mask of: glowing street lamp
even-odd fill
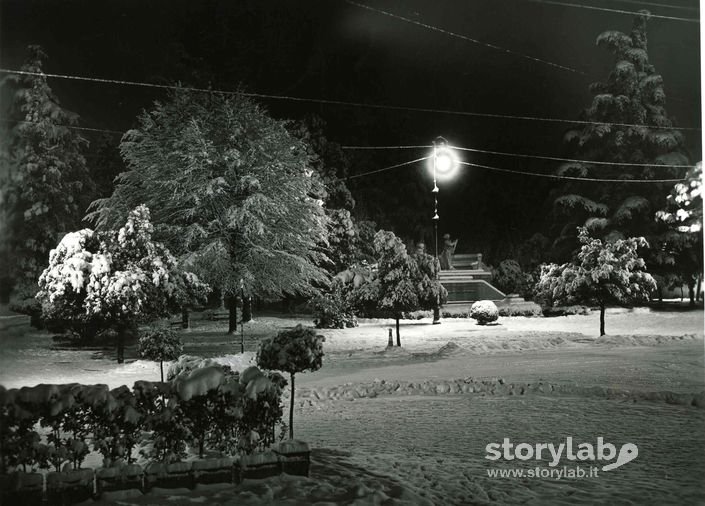
[[[457,167],[457,160],[453,152],[448,146],[446,139],[439,136],[433,142],[432,168],[433,170],[433,185],[432,193],[434,193],[434,214],[432,218],[434,225],[435,256],[438,260],[438,222],[440,218],[438,214],[438,198],[439,189],[437,183],[438,179],[447,179],[453,176],[454,171]]]

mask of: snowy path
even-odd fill
[[[427,379],[454,379],[468,377],[483,378],[500,377],[510,382],[534,382],[540,380],[589,386],[597,385],[623,389],[652,390],[666,390],[695,393],[705,390],[705,362],[702,339],[689,339],[656,346],[600,346],[592,344],[536,350],[509,351],[492,354],[467,353],[461,340],[451,341],[462,345],[445,356],[431,355],[425,358],[394,350],[385,352],[386,360],[378,359],[361,359],[367,367],[361,369],[355,360],[344,356],[327,358],[326,366],[317,372],[300,375],[296,384],[312,388],[328,387],[347,382],[365,382],[375,378],[391,380],[421,381]]]
[[[388,396],[369,399],[331,401],[300,410],[297,422],[297,436],[309,441],[315,446],[351,452],[345,460],[394,479],[436,504],[480,504],[488,502],[535,504],[692,504],[705,502],[705,464],[702,457],[705,446],[705,414],[700,409],[662,404],[629,404],[613,401],[578,398],[542,398],[455,396],[423,397]],[[484,459],[486,444],[508,437],[517,442],[558,442],[570,435],[577,441],[594,443],[599,435],[618,445],[631,441],[639,446],[638,459],[612,471],[599,473],[598,477],[570,480],[489,478],[485,471],[496,464]]]

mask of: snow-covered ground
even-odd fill
[[[391,321],[365,321],[356,329],[321,331],[326,337],[324,366],[320,371],[297,376],[295,432],[314,447],[311,478],[284,477],[247,483],[235,489],[203,489],[176,496],[147,496],[120,504],[483,504],[487,503],[564,504],[705,504],[705,374],[702,312],[637,312],[611,311],[606,318],[607,336],[599,338],[598,315],[551,318],[501,318],[498,326],[480,327],[471,320],[446,320],[436,327],[425,320],[401,323],[402,348],[386,348]],[[106,383],[112,386],[159,378],[158,365],[135,359],[118,367],[103,350],[78,350],[56,347],[46,335],[5,325],[0,318],[2,349],[0,356],[0,384],[11,387],[41,383]],[[561,443],[570,435],[577,441],[594,442],[598,436],[618,446],[631,441],[640,448],[636,460],[591,479],[489,478],[488,469],[508,467],[485,459],[485,446],[491,442]],[[184,334],[187,352],[211,356],[239,368],[251,362],[257,338],[306,320],[263,318],[245,326],[247,354],[237,354],[240,336],[223,336],[221,324],[195,321],[193,331]]]

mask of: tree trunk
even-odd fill
[[[698,273],[697,280],[696,297],[696,301],[700,301],[701,300],[702,282],[702,276]]]
[[[433,324],[439,324],[441,323],[440,318],[440,306],[436,305],[433,310]]]
[[[241,324],[241,353],[244,354],[244,324]]]
[[[124,363],[125,349],[126,342],[130,340],[134,341],[138,331],[136,323],[132,321],[120,322],[114,327],[117,332],[117,362],[120,364]]]
[[[396,338],[397,346],[399,347],[401,346],[400,337],[400,319],[398,316],[396,319]]]
[[[252,317],[252,301],[251,297],[243,297],[242,322],[247,322],[251,321]]]
[[[190,312],[188,308],[183,306],[182,311],[182,329],[189,329],[190,327]]]
[[[125,336],[126,330],[126,326],[122,325],[118,328],[117,335],[117,363],[120,364],[124,363]]]
[[[289,419],[289,439],[294,439],[293,424],[294,403],[295,387],[295,377],[294,373],[290,373],[291,381],[291,397]]]
[[[237,298],[233,297],[228,300],[229,320],[229,324],[228,333],[231,334],[235,333],[237,330],[237,304],[236,299]]]
[[[695,305],[695,292],[694,287],[695,289],[695,284],[694,280],[690,279],[688,283],[688,290],[690,302],[690,305],[693,306]]]
[[[604,304],[600,304],[600,337],[604,336],[605,334],[605,308]]]
[[[164,361],[160,360],[160,368],[161,380],[162,384],[164,381],[163,366],[163,362]]]

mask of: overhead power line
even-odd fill
[[[390,17],[434,31],[456,38],[506,53],[511,55],[516,56],[563,70],[569,71],[577,74],[586,75],[586,73],[580,70],[543,59],[535,57],[490,43],[484,42],[479,40],[425,23],[404,17],[399,15],[350,0],[343,0],[348,4]]]
[[[654,163],[607,162],[549,156],[541,155],[505,152],[462,147],[451,145],[447,147],[455,150],[503,156],[524,158],[539,159],[553,161],[580,163],[608,166],[656,167],[667,168],[692,168],[693,164],[674,164],[666,165]],[[419,145],[417,146],[341,146],[341,149],[348,150],[385,150],[408,149],[429,149],[433,147],[432,145]]]
[[[580,8],[590,10],[609,12],[630,15],[641,15],[642,13],[635,11],[631,11],[591,6],[582,4],[568,3],[551,0],[527,0],[534,3],[539,3],[558,6]],[[649,13],[649,17],[668,20],[679,21],[694,23],[699,23],[699,19],[695,18],[688,18],[660,15]]]
[[[416,163],[420,161],[426,160],[430,158],[430,156],[426,156],[413,160],[374,170],[342,178],[342,180],[348,180],[357,178],[377,173],[412,164]]]
[[[217,90],[193,87],[166,85],[132,81],[47,73],[42,73],[0,68],[0,73],[5,73],[21,75],[30,75],[82,81],[143,87],[170,90],[179,90],[228,95],[239,95],[258,98],[298,102],[316,103],[349,107],[429,113],[498,119],[549,122],[563,124],[590,125],[603,125],[629,127],[645,127],[661,129],[659,125],[643,125],[627,123],[607,122],[600,122],[571,119],[489,113],[403,106],[376,104],[325,99],[288,96],[239,91]],[[699,127],[674,127],[669,129],[688,131],[701,131]]]
[[[641,163],[619,162],[593,161],[591,160],[577,159],[539,155],[504,152],[452,146],[448,146],[454,149],[471,152],[504,156],[525,158],[529,158],[563,162],[580,163],[607,166],[653,167],[674,168],[692,168],[693,164],[672,164],[666,165],[654,163]]]
[[[385,150],[408,149],[429,149],[433,147],[432,145],[399,145],[397,146],[341,146],[341,149],[348,150]]]
[[[481,164],[462,161],[458,161],[458,163],[467,166],[480,168],[493,171],[516,175],[548,178],[552,179],[588,182],[621,183],[637,183],[675,183],[684,181],[684,179],[625,179],[603,178],[595,178],[572,176],[566,176],[554,174],[546,174],[517,170],[502,168]],[[341,180],[348,180],[362,177],[413,164],[431,158],[430,156],[417,158],[417,159],[354,175],[343,178]]]
[[[489,170],[517,175],[523,175],[556,179],[590,182],[629,183],[673,183],[685,181],[683,178],[679,179],[619,179],[597,178],[593,178],[573,176],[565,176],[554,174],[545,174],[501,168],[480,164],[473,163],[469,162],[459,161],[460,164],[468,166],[481,168]]]
[[[636,0],[613,0],[618,1],[635,5],[649,6],[667,8],[687,11],[694,12],[698,12],[699,8],[668,4],[651,2]]]
[[[82,131],[87,131],[101,133],[108,133],[120,135],[124,135],[124,132],[115,130],[94,128],[89,127],[85,127],[74,125],[54,124],[54,126],[62,127]],[[6,118],[0,118],[0,121],[8,123],[38,124],[38,122],[23,120],[14,120]]]

